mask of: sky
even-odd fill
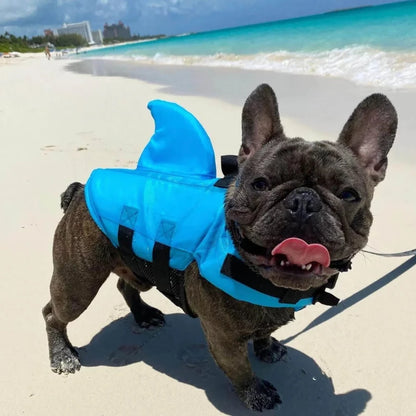
[[[18,36],[25,36],[43,35],[43,29],[56,29],[66,23],[72,23],[88,20],[92,30],[103,29],[104,23],[116,23],[120,20],[130,27],[132,34],[148,35],[157,34],[175,35],[185,33],[206,31],[317,14],[341,9],[398,2],[389,0],[0,0],[0,33],[8,32]]]

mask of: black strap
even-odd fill
[[[302,292],[278,287],[274,285],[269,281],[263,278],[257,273],[255,272],[245,263],[233,255],[228,254],[221,268],[221,273],[253,289],[270,296],[278,298],[282,303],[294,304],[303,298],[312,297],[312,293],[309,291]]]
[[[118,239],[120,250],[124,253],[129,255],[133,255],[134,254],[133,250],[132,245],[134,230],[131,229],[127,227],[120,225],[118,231]]]
[[[155,242],[152,254],[152,264],[153,270],[157,284],[157,288],[162,292],[171,292],[171,283],[169,279],[169,269],[170,251],[170,247],[160,243]]]
[[[294,305],[302,299],[312,297],[314,303],[319,302],[326,305],[333,306],[337,304],[339,300],[334,296],[324,291],[326,287],[315,288],[305,291],[301,291],[276,287],[270,281],[266,280],[254,271],[245,263],[233,255],[228,254],[221,268],[221,273],[253,289],[270,296],[278,298],[280,302],[287,304]],[[162,292],[166,294],[171,294],[174,285],[170,280],[170,269],[169,265],[170,253],[170,247],[160,243],[156,242],[152,251],[153,259],[152,266],[157,288]],[[121,252],[131,260],[135,258],[132,245],[134,230],[124,226],[120,225],[118,232],[119,245]],[[187,303],[185,293],[180,293],[180,300],[186,313],[193,315]],[[328,287],[335,284],[337,275],[331,278]],[[181,291],[185,291],[182,283]]]
[[[324,290],[320,291],[319,291],[314,295],[313,304],[314,304],[318,302],[325,305],[330,306],[335,306],[338,304],[340,300],[336,297],[330,293],[329,293]]]
[[[152,256],[153,261],[152,263],[153,271],[157,285],[156,285],[159,290],[163,292],[170,293],[171,291],[171,283],[169,280],[169,269],[170,251],[170,247],[160,243],[156,242],[153,249]],[[118,231],[118,236],[119,246],[124,255],[135,256],[132,246],[134,230],[124,226],[120,225]]]
[[[337,282],[339,275],[339,273],[334,274],[336,275],[331,276],[326,285],[326,288],[331,289],[333,289],[335,286]]]
[[[314,288],[304,291],[288,289],[275,286],[269,281],[263,278],[257,273],[255,272],[241,260],[232,255],[228,254],[222,266],[221,273],[253,289],[270,296],[277,298],[280,302],[292,305],[294,305],[302,299],[307,298],[314,298],[313,303],[319,302],[329,306],[333,306],[337,304],[339,300],[334,296],[324,291],[326,287]]]
[[[132,244],[133,240],[134,230],[124,226],[119,225],[118,233],[118,237],[119,247],[121,257],[126,264],[132,271],[136,278],[140,281],[144,279],[148,281],[152,284],[155,284],[136,272],[137,268],[137,258],[133,250]]]
[[[119,225],[118,235],[120,254],[125,263],[140,280],[144,279],[156,287],[175,304],[183,309],[185,313],[192,317],[197,317],[191,309],[187,301],[184,284],[184,273],[177,270],[170,269],[169,265],[170,251],[170,247],[156,242],[153,251],[153,263],[140,259],[136,255],[133,250],[132,246],[134,230],[124,226]],[[143,273],[143,267],[149,267],[152,271],[151,278],[148,273]]]
[[[241,241],[240,246],[243,250],[252,254],[259,255],[267,256],[270,252],[268,252],[268,249],[262,246],[258,245],[252,241],[244,237]]]

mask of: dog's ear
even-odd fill
[[[393,143],[397,128],[397,114],[391,102],[383,94],[373,94],[361,102],[354,111],[344,127],[339,137],[338,142],[350,148],[358,158],[367,173],[375,185],[384,179],[387,166],[387,155]]]
[[[242,145],[240,149],[238,159],[239,163],[243,162],[253,154],[263,145],[273,139],[281,139],[285,138],[282,126],[281,126],[276,97],[271,87],[266,84],[262,84],[255,89],[246,100],[242,113]]]

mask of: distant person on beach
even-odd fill
[[[49,61],[51,57],[51,55],[48,45],[46,45],[45,48],[45,56],[46,56]]]

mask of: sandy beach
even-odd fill
[[[0,134],[2,146],[0,185],[2,192],[1,239],[3,274],[0,284],[2,312],[0,318],[1,344],[0,415],[92,415],[96,416],[171,415],[254,415],[242,406],[222,372],[217,368],[208,351],[198,320],[189,318],[154,289],[143,297],[166,314],[167,326],[151,331],[141,330],[135,323],[116,287],[115,275],[107,281],[88,310],[68,328],[69,337],[80,353],[83,368],[76,375],[62,376],[52,373],[49,367],[46,335],[41,310],[49,298],[49,284],[52,271],[52,240],[55,227],[62,215],[59,196],[72,181],[85,182],[92,169],[99,167],[134,167],[141,152],[153,132],[153,121],[146,107],[151,99],[163,99],[176,102],[195,114],[210,135],[217,156],[236,153],[241,142],[240,116],[245,97],[260,83],[268,82],[277,93],[282,121],[288,136],[301,136],[308,139],[334,140],[358,102],[373,92],[384,92],[396,107],[399,117],[399,130],[390,157],[386,180],[376,189],[373,205],[374,222],[368,248],[376,251],[395,252],[416,248],[416,194],[414,189],[416,146],[414,139],[416,90],[395,90],[358,86],[345,80],[218,68],[137,66],[125,69],[127,64],[92,61],[85,63],[61,59],[48,60],[41,54],[0,60]],[[269,365],[257,361],[250,349],[254,372],[276,385],[284,402],[279,409],[264,413],[285,416],[411,416],[416,414],[413,379],[416,372],[416,330],[412,320],[416,273],[416,258],[385,258],[359,253],[354,260],[352,271],[341,276],[333,293],[344,301],[333,309],[317,304],[297,313],[296,320],[273,334],[289,348],[285,362]]]

